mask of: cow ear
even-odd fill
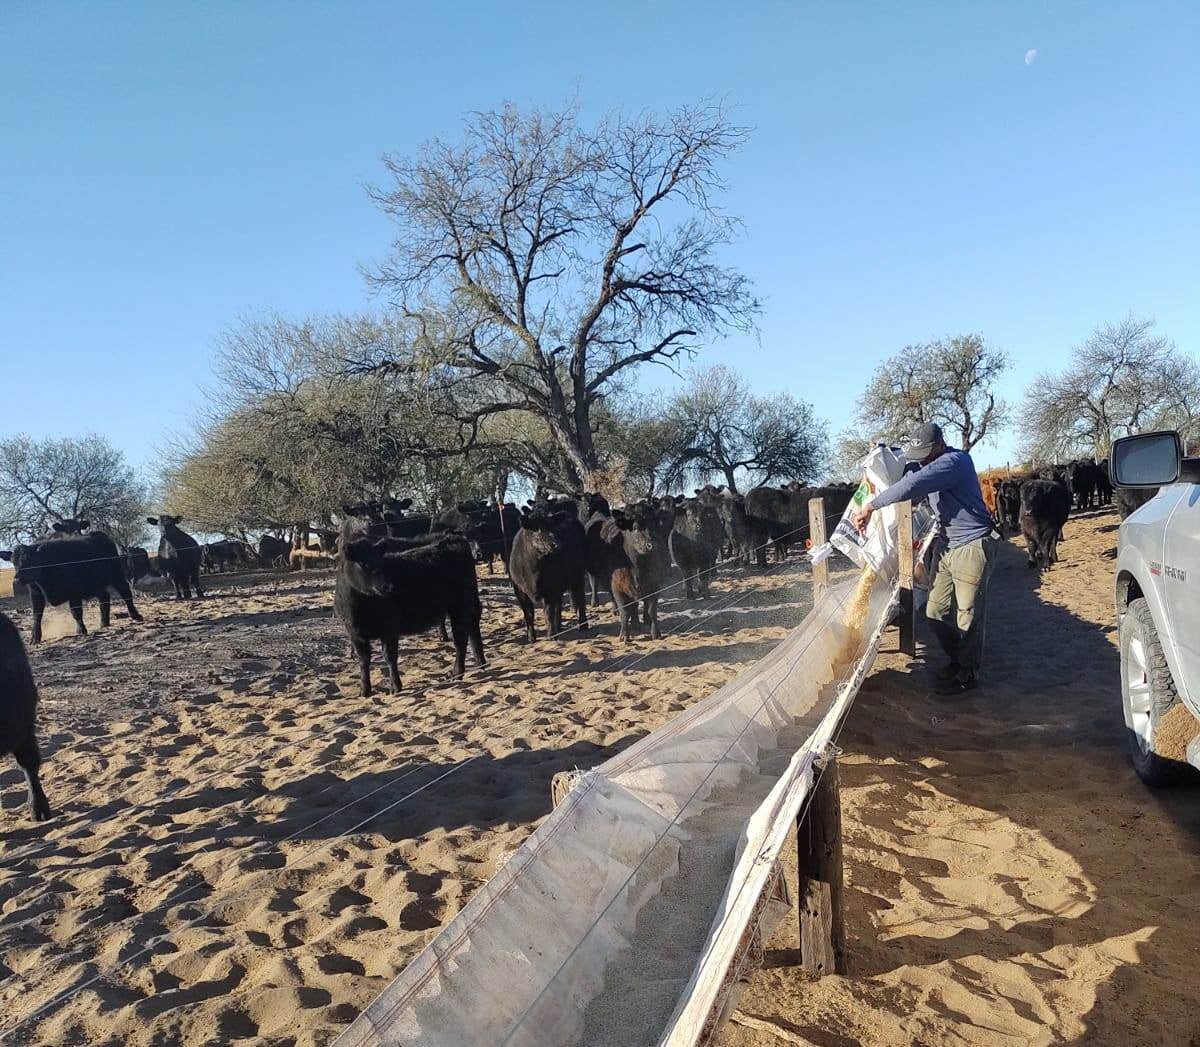
[[[0,559],[11,562],[13,558],[13,551],[9,550],[0,550]]]
[[[153,525],[157,525],[159,521],[157,517],[147,517],[146,519],[149,524]]]
[[[399,506],[400,510],[406,510],[410,508],[413,504],[413,500],[410,498],[405,498],[400,501]]]
[[[61,522],[55,522],[52,526],[53,531],[59,533],[63,533],[65,529]]]
[[[78,522],[79,528],[81,531],[89,528],[90,524],[90,520],[85,519]]]

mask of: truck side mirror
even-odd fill
[[[1179,480],[1183,459],[1182,446],[1178,432],[1173,431],[1161,431],[1125,437],[1117,440],[1113,445],[1110,457],[1110,474],[1114,486],[1125,488],[1161,487],[1175,483]]]

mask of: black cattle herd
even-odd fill
[[[132,620],[141,621],[130,584],[155,576],[169,580],[177,600],[204,597],[201,573],[246,567],[303,567],[310,558],[331,558],[336,565],[334,607],[345,628],[360,669],[361,694],[370,696],[372,645],[381,645],[390,691],[399,691],[398,638],[435,628],[455,645],[453,679],[463,676],[468,644],[479,666],[486,662],[476,564],[504,562],[530,642],[537,638],[536,612],[541,609],[551,638],[563,633],[563,599],[570,597],[579,631],[588,629],[588,588],[594,608],[605,591],[613,597],[623,641],[642,631],[659,639],[658,601],[663,591],[681,579],[687,599],[706,599],[720,558],[766,567],[769,548],[780,562],[807,535],[810,499],[822,497],[827,520],[843,513],[856,485],[807,486],[795,483],[780,487],[760,486],[743,496],[710,484],[689,497],[674,494],[614,508],[598,493],[536,498],[522,507],[467,501],[438,513],[413,512],[409,498],[343,505],[337,529],[304,528],[298,541],[265,534],[257,544],[228,539],[202,545],[180,528],[182,518],[164,513],[147,519],[161,531],[157,555],[140,548],[121,550],[105,532],[89,530],[88,520],[61,520],[43,540],[0,552],[15,567],[14,584],[28,593],[33,616],[31,642],[40,642],[45,605],[68,604],[79,634],[84,634],[83,601],[98,600],[102,627],[109,624],[112,592],[122,598]],[[1022,480],[995,481],[997,523],[1026,537],[1031,566],[1050,566],[1069,512],[1113,502],[1106,463],[1076,462],[1048,467]],[[0,613],[0,755],[11,753],[26,773],[31,811],[39,822],[52,815],[38,778],[40,759],[34,726],[37,694],[24,647],[11,621]],[[1117,492],[1122,518],[1144,499],[1152,492]]]
[[[1122,520],[1152,497],[1157,489],[1114,489],[1109,478],[1108,460],[1095,461],[1084,459],[1042,467],[1024,478],[991,480],[997,521],[1008,533],[1019,534],[1026,540],[1029,567],[1048,568],[1058,560],[1057,547],[1063,536],[1063,529],[1072,511],[1082,512],[1115,504]]]

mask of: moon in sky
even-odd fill
[[[1032,65],[1039,55],[1037,49],[1030,49],[1025,53],[1024,60],[1025,64],[1028,66]]]

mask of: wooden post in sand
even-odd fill
[[[899,569],[899,651],[911,657],[915,657],[916,651],[915,631],[914,562],[912,504],[905,501],[896,504],[898,513],[897,534]]]
[[[819,777],[807,809],[797,826],[798,878],[798,898],[801,964],[805,971],[817,977],[845,971],[842,896],[843,887],[840,799],[836,750],[831,746],[816,761],[814,771]]]
[[[809,525],[811,548],[816,549],[827,541],[823,497],[813,497],[808,502]],[[823,560],[812,567],[813,596],[814,601],[819,600],[828,587],[829,569],[827,561]]]

